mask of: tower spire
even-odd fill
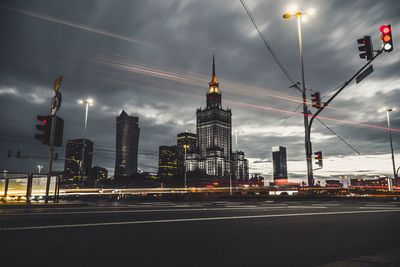
[[[213,71],[212,75],[215,76],[215,55],[213,55],[213,63],[212,68],[213,66]]]

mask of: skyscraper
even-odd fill
[[[218,81],[215,72],[215,57],[213,57],[212,74],[211,80],[208,85],[208,89],[206,97],[206,107],[203,109],[198,109],[196,113],[197,119],[197,147],[200,158],[203,163],[198,165],[207,175],[218,176],[225,176],[230,174],[231,162],[232,141],[231,126],[231,110],[227,109],[223,109],[222,104],[221,94]]]
[[[243,151],[237,151],[237,153],[232,153],[231,160],[232,158],[232,178],[234,178],[242,180],[247,180],[249,179],[248,160],[249,159],[246,159]]]
[[[160,146],[159,149],[159,165],[158,175],[162,178],[171,178],[176,176],[177,172],[177,146],[175,145],[173,146]]]
[[[120,116],[116,118],[116,154],[115,173],[115,177],[126,177],[137,174],[138,166],[138,152],[140,129],[138,123],[138,117],[129,116],[123,109]]]
[[[283,183],[287,182],[288,175],[287,174],[287,163],[286,148],[284,147],[278,146],[274,146],[273,148],[272,146],[273,167],[273,174],[274,182]]]
[[[68,140],[66,148],[64,167],[64,174],[66,178],[80,178],[80,161],[82,160],[83,138]],[[85,139],[86,144],[85,149],[83,172],[84,174],[89,175],[91,170],[93,154],[93,143],[90,139]]]
[[[177,165],[178,175],[182,177],[183,177],[184,173],[184,164],[185,146],[186,144],[186,155],[188,158],[188,155],[196,152],[197,144],[197,138],[196,134],[192,133],[186,131],[186,132],[179,133],[177,136]]]

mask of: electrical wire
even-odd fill
[[[324,126],[332,133],[337,137],[345,144],[349,147],[359,155],[360,155],[362,154],[351,145],[342,138],[337,134],[329,127],[318,118],[315,118]]]

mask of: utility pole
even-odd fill
[[[55,132],[57,120],[56,116],[57,112],[60,107],[61,103],[61,94],[59,90],[60,85],[63,78],[61,75],[59,78],[54,81],[54,89],[55,95],[52,101],[51,106],[51,122],[52,120],[50,136],[49,152],[48,171],[46,185],[46,190],[45,203],[48,203],[51,178],[52,171],[52,167],[54,152],[54,146]]]
[[[305,147],[307,167],[307,174],[308,186],[313,186],[314,184],[313,174],[312,157],[312,148],[310,139],[309,122],[308,118],[309,116],[309,112],[307,104],[306,87],[305,83],[304,64],[303,47],[302,40],[301,13],[296,14],[297,19],[298,37],[300,55],[301,67],[302,90],[303,106],[304,125],[305,129]]]
[[[298,43],[299,47],[300,58],[301,70],[301,90],[298,84],[293,85],[297,88],[302,92],[303,108],[304,123],[305,133],[305,149],[307,168],[307,174],[308,186],[313,186],[314,184],[313,174],[312,157],[312,148],[310,139],[309,120],[310,113],[308,109],[307,102],[306,89],[304,69],[303,42],[302,44],[302,23],[301,21],[302,17],[305,13],[300,12],[299,10],[294,13],[287,13],[283,14],[283,19],[288,19],[295,16],[297,20]]]
[[[48,203],[49,193],[51,179],[52,167],[54,152],[54,137],[56,120],[57,121],[55,117],[56,115],[56,110],[53,115],[52,113],[51,120],[52,120],[50,138],[49,154],[48,167],[48,171],[46,185],[46,192],[45,203]]]
[[[187,149],[189,146],[188,144],[184,144],[183,148],[184,146],[184,187],[186,190],[187,186],[187,178],[186,163],[187,153]]]

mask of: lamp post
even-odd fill
[[[187,150],[189,147],[189,145],[188,144],[184,144],[183,146],[184,150],[184,187],[186,190],[187,186],[187,178],[186,163]]]
[[[37,165],[39,175],[40,173],[41,175],[41,169],[45,166],[41,165]]]
[[[302,81],[301,83],[302,87],[301,92],[302,90],[303,108],[304,121],[305,133],[305,147],[307,166],[307,170],[308,186],[313,186],[314,182],[313,176],[312,155],[312,150],[310,138],[309,122],[308,117],[310,113],[309,112],[307,104],[306,90],[304,68],[303,46],[302,41],[302,16],[306,14],[299,11],[293,11],[295,12],[290,12],[283,14],[283,19],[289,19],[294,16],[297,18],[298,43],[299,47],[300,56],[301,72],[301,77]],[[315,11],[311,8],[307,13],[311,15]]]
[[[396,178],[397,176],[395,164],[394,151],[393,147],[391,129],[390,116],[390,112],[395,110],[397,109],[389,107],[385,107],[380,110],[386,112],[387,122],[388,127],[389,131],[389,136],[391,152],[392,161],[393,173],[393,178]],[[390,180],[388,180],[388,190],[390,191],[391,189]]]
[[[80,164],[80,175],[82,181],[83,179],[84,160],[84,159],[86,143],[87,123],[88,119],[88,112],[89,106],[92,106],[94,101],[92,99],[88,98],[83,100],[78,100],[79,105],[80,104],[84,104],[85,106],[85,118],[84,125],[83,142],[81,159]]]
[[[236,179],[237,181],[239,177],[238,162],[238,130],[235,130],[235,143],[236,159],[236,169],[235,167],[236,172],[235,177],[236,175]]]

